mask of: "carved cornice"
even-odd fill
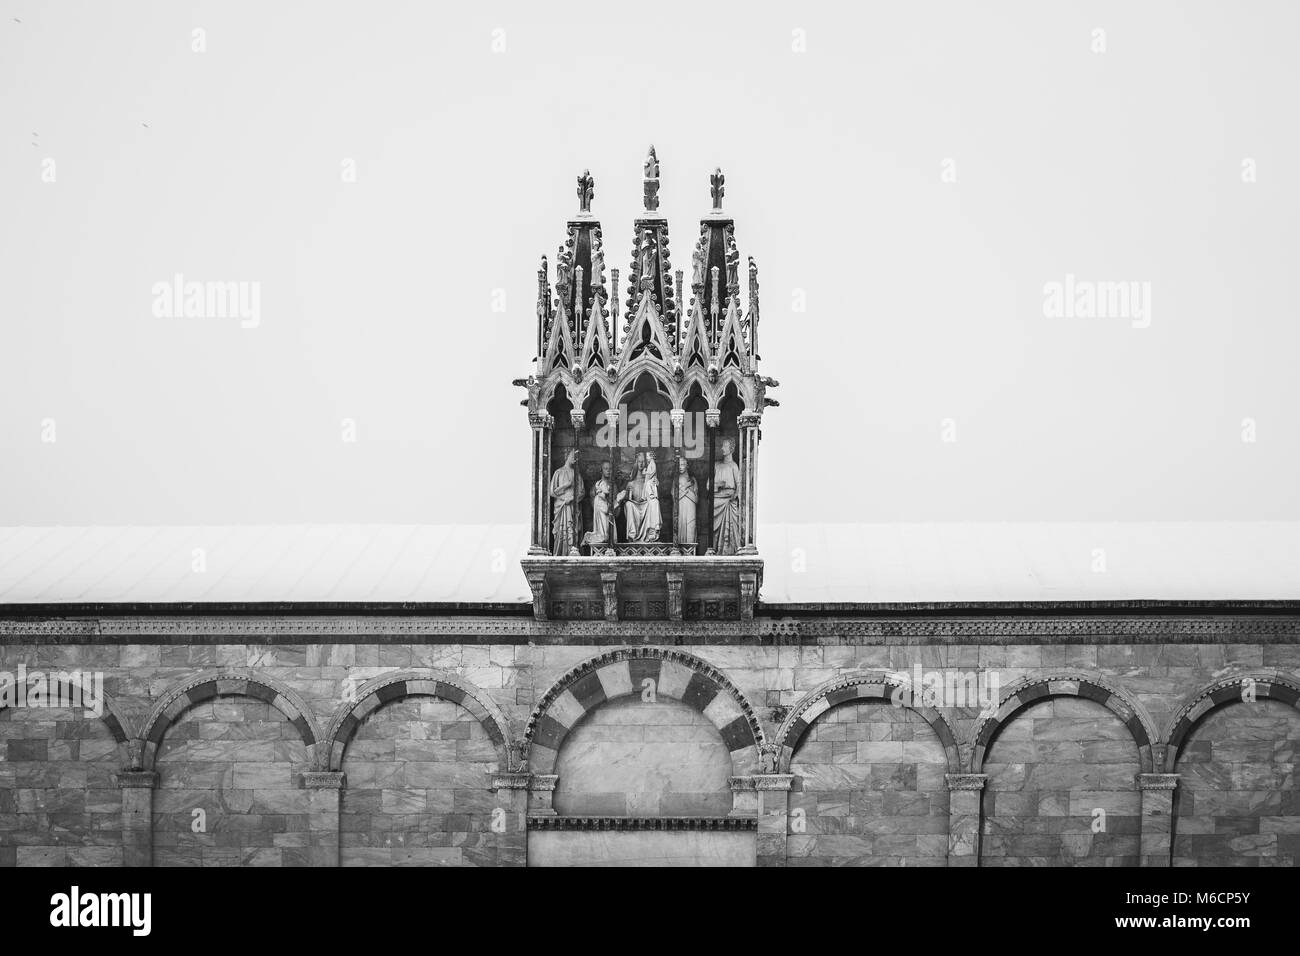
[[[1019,616],[1011,611],[998,618],[933,618],[902,613],[886,618],[849,618],[781,619],[758,616],[752,621],[622,621],[541,621],[514,615],[451,616],[394,614],[245,615],[236,611],[177,616],[88,617],[26,620],[0,620],[0,641],[7,643],[76,643],[104,645],[142,643],[311,643],[312,638],[375,642],[444,638],[453,643],[593,643],[662,642],[681,638],[699,643],[854,644],[1080,644],[1115,645],[1185,643],[1300,644],[1300,616],[1259,618],[1247,615],[1154,618],[1149,616],[1072,618]],[[611,560],[683,561],[687,570],[709,560],[746,560],[702,557]],[[590,561],[583,558],[549,560]]]
[[[988,779],[988,774],[950,774],[945,774],[946,787],[951,791],[980,791],[984,789]]]
[[[489,781],[489,788],[493,790],[526,790],[532,788],[532,775],[526,772],[504,772],[494,771],[488,773]]]

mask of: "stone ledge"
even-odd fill
[[[690,817],[658,817],[654,818],[634,817],[568,816],[535,816],[529,815],[529,828],[535,830],[620,831],[757,831],[757,817],[749,816],[696,818]]]

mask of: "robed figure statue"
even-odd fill
[[[676,487],[677,497],[675,542],[679,544],[690,544],[696,542],[696,535],[698,496],[697,484],[683,455],[679,453],[677,457],[677,472]]]
[[[590,534],[590,541],[594,546],[597,542],[602,545],[614,543],[613,531],[615,510],[622,495],[616,493],[612,472],[612,467],[610,461],[604,461],[601,467],[601,476],[592,487],[592,528]]]
[[[722,458],[715,463],[713,490],[713,549],[716,554],[725,555],[735,554],[741,545],[741,506],[739,497],[740,479],[739,467],[732,459],[734,444],[731,438],[724,438],[721,443]]]
[[[579,526],[581,520],[578,504],[585,492],[583,479],[576,465],[577,450],[570,450],[566,456],[565,463],[552,474],[549,489],[552,505],[552,553],[556,555],[568,555],[579,546]]]
[[[662,526],[662,519],[657,478],[657,466],[653,455],[643,452],[636,456],[636,472],[625,490],[627,495],[624,507],[626,540],[630,542],[653,542],[659,540]]]

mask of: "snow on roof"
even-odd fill
[[[761,526],[758,535],[759,552],[766,561],[761,599],[767,603],[887,603],[976,601],[1275,600],[1300,598],[1300,522],[1217,523],[1001,524],[793,524]],[[0,604],[204,602],[527,602],[530,595],[518,561],[528,548],[527,527],[520,525],[301,525],[293,526],[115,527],[0,527]]]

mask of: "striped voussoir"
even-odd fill
[[[1071,674],[1067,676],[1054,676],[1026,679],[1001,699],[996,712],[982,719],[975,730],[971,766],[974,772],[981,772],[989,748],[1000,731],[1018,711],[1038,701],[1058,697],[1073,697],[1094,701],[1114,713],[1124,724],[1136,744],[1142,773],[1152,772],[1154,765],[1154,747],[1158,740],[1158,735],[1139,711],[1135,702],[1114,689],[1091,677]]]
[[[1168,772],[1174,772],[1179,755],[1192,729],[1210,712],[1225,704],[1236,702],[1252,702],[1262,700],[1275,700],[1300,710],[1300,681],[1276,671],[1267,671],[1240,674],[1214,681],[1194,694],[1189,702],[1174,717],[1167,735],[1166,759]]]
[[[340,717],[336,718],[328,734],[329,746],[328,765],[330,770],[341,770],[345,751],[358,726],[372,713],[389,702],[413,696],[433,697],[459,705],[471,714],[482,726],[502,757],[501,770],[508,769],[510,749],[507,730],[498,714],[493,712],[472,690],[451,681],[432,676],[413,676],[402,674],[385,678],[379,685],[363,689],[356,703],[346,707]]]
[[[813,690],[792,709],[777,735],[777,760],[781,772],[789,773],[794,752],[803,738],[819,717],[835,707],[855,701],[888,701],[911,710],[927,722],[943,746],[951,772],[957,772],[960,766],[960,753],[955,733],[943,714],[934,707],[919,705],[911,695],[899,693],[910,690],[907,683],[879,675],[851,675],[833,679]]]
[[[546,774],[552,772],[561,746],[566,736],[586,715],[608,701],[628,696],[646,694],[680,701],[698,711],[717,728],[732,757],[737,773],[752,772],[758,764],[763,732],[747,699],[725,676],[703,660],[681,651],[641,647],[622,649],[597,656],[568,672],[545,694],[529,719],[524,738],[531,772]]]
[[[85,709],[96,704],[93,694],[88,694],[84,686],[64,680],[52,681],[46,706],[57,706],[57,701],[77,702],[77,709]],[[119,745],[130,739],[126,719],[119,714],[115,705],[108,699],[107,695],[100,695],[99,703],[103,712],[97,715]],[[11,705],[0,698],[0,712]],[[29,682],[36,678],[30,677]]]
[[[313,753],[320,736],[307,705],[296,693],[266,678],[242,673],[218,672],[201,675],[167,692],[155,706],[146,721],[142,733],[144,744],[143,769],[150,769],[167,730],[185,711],[198,704],[220,697],[246,697],[269,704],[281,713],[295,728],[309,753]]]

